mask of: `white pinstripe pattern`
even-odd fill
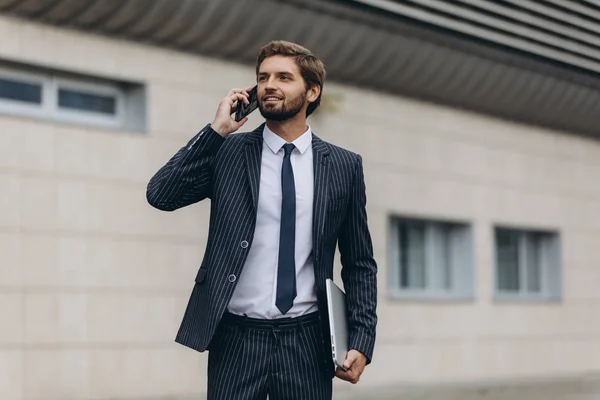
[[[269,330],[247,329],[237,326],[225,324],[220,325],[209,353],[208,374],[208,400],[253,400],[266,399],[267,393],[270,400],[330,400],[332,395],[332,381],[321,362],[321,341],[322,333],[318,322],[300,327],[274,332]]]
[[[252,132],[232,135],[223,138],[207,126],[176,154],[150,179],[147,189],[147,200],[152,206],[165,211],[172,211],[207,198],[211,199],[210,227],[207,245],[176,340],[179,343],[199,351],[204,351],[208,348],[220,320],[231,298],[236,283],[227,279],[231,275],[240,276],[253,237],[259,188],[263,124]],[[377,268],[373,255],[371,239],[367,224],[365,188],[361,156],[325,142],[313,134],[314,190],[313,223],[313,253],[316,284],[323,336],[321,341],[322,361],[333,376],[333,366],[330,355],[330,343],[326,312],[325,279],[333,277],[333,264],[336,246],[339,242],[342,264],[342,276],[348,300],[350,333],[349,342],[351,348],[359,350],[371,361],[375,341],[377,288],[376,277]]]

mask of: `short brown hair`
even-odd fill
[[[293,57],[298,67],[305,82],[307,90],[314,85],[318,85],[321,91],[317,99],[313,102],[309,104],[306,113],[307,117],[313,113],[320,104],[324,82],[326,75],[325,67],[322,61],[315,56],[311,51],[300,45],[291,42],[283,41],[272,41],[262,47],[257,58],[256,73],[258,75],[260,66],[265,59],[272,56],[279,55]]]

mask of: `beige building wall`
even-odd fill
[[[0,58],[65,70],[147,83],[148,132],[143,134],[4,115],[0,115],[0,364],[0,400],[104,399],[185,396],[204,393],[206,356],[173,343],[205,245],[209,202],[170,213],[155,211],[145,201],[145,188],[149,177],[214,116],[217,103],[230,87],[253,84],[253,68],[151,47],[1,17],[0,22]],[[600,143],[593,141],[422,102],[329,83],[325,91],[335,95],[338,103],[309,122],[318,136],[364,155],[370,225],[380,272],[380,322],[374,363],[367,369],[360,385],[452,382],[578,374],[600,370],[600,268],[600,187]],[[390,300],[387,291],[388,219],[390,214],[468,220],[473,224],[476,287],[474,300],[458,302]],[[562,235],[563,300],[557,303],[527,302],[496,303],[493,299],[493,230],[493,223],[557,229]],[[261,121],[257,112],[246,126],[254,128]],[[339,391],[352,388],[336,382]]]

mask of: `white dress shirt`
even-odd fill
[[[313,194],[314,188],[313,154],[312,149],[312,133],[310,128],[293,142],[295,148],[291,154],[291,163],[293,171],[296,195],[296,213],[295,256],[297,296],[291,309],[283,316],[275,304],[276,297],[282,194],[281,176],[284,153],[283,146],[287,142],[265,126],[263,132],[263,146],[261,160],[261,169],[256,224],[254,238],[247,259],[228,307],[229,312],[254,318],[270,319],[284,317],[296,317],[317,310],[317,301],[312,253]]]

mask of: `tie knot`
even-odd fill
[[[286,155],[290,155],[293,150],[295,147],[295,145],[291,143],[287,143],[283,145],[284,150],[285,154]]]

